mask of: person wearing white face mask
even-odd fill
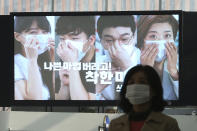
[[[15,39],[14,46],[14,71],[15,77],[14,75],[15,81],[15,100],[45,100],[54,99],[53,75],[53,71],[44,71],[44,62],[49,62],[54,61],[54,40],[49,36],[50,30],[50,25],[46,17],[40,16],[23,16],[25,17],[16,16],[14,22],[14,35]]]
[[[94,62],[95,60],[95,49],[94,45],[95,39],[95,24],[94,17],[92,16],[61,16],[57,19],[56,26],[56,32],[59,37],[59,41],[60,41],[56,50],[57,52],[58,57],[60,58],[62,62],[69,62],[74,63],[78,62],[85,63]],[[57,76],[56,81],[56,99],[67,100],[69,99],[74,100],[88,100],[95,99],[95,87],[93,82],[86,82],[85,76],[87,71],[83,70],[75,70],[71,69],[66,71],[64,70],[60,70],[59,74],[60,80]],[[66,86],[64,82],[63,83],[64,80],[70,78]],[[64,77],[64,75],[66,76],[68,77]],[[61,93],[64,92],[66,93]]]
[[[109,131],[180,131],[177,121],[173,118],[162,113],[163,110],[166,103],[163,99],[163,90],[160,78],[157,72],[151,66],[145,65],[146,66],[141,65],[137,65],[129,70],[126,75],[123,84],[120,94],[120,109],[122,109],[125,114],[117,118],[112,120],[109,127]]]
[[[138,30],[137,37],[138,35],[137,42],[138,40],[137,45],[141,50],[141,52],[140,63],[144,65],[149,65],[155,68],[159,74],[162,80],[162,84],[164,89],[164,96],[163,96],[165,100],[177,100],[179,97],[179,67],[178,50],[176,46],[175,47],[175,42],[178,30],[178,23],[176,19],[171,15],[142,15],[144,16],[140,16],[137,26]]]
[[[29,34],[25,34],[27,35],[24,35],[26,41],[31,41],[33,39],[37,39],[39,44],[38,45],[38,55],[41,55],[42,54],[49,49],[48,42],[50,38],[50,35],[48,34],[38,34],[40,35],[36,34],[37,35],[33,34],[35,35]]]
[[[130,15],[126,16],[100,16],[97,22],[97,27],[98,33],[100,40],[100,44],[101,44],[103,48],[103,52],[96,56],[96,62],[101,62],[107,63],[105,62],[110,62],[112,67],[112,71],[113,75],[117,72],[122,72],[124,75],[131,68],[136,65],[139,64],[140,58],[140,51],[139,49],[135,47],[136,41],[136,25],[135,21],[134,16]],[[119,99],[118,94],[116,90],[117,86],[121,85],[121,82],[117,82],[115,81],[115,77],[113,77],[112,80],[112,84],[103,84],[99,82],[96,86],[96,93],[98,97],[97,100],[112,100]]]

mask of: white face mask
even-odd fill
[[[33,38],[33,37],[37,39],[39,43],[38,43],[40,47],[39,49],[38,47],[38,55],[42,54],[43,53],[47,50],[48,50],[48,42],[50,35],[46,34],[48,35],[41,34],[43,35],[26,35],[25,37],[26,41],[27,41]]]
[[[126,49],[126,53],[127,52],[129,56],[131,56],[133,49],[133,45],[126,45],[122,44],[121,47],[122,45],[122,49],[123,47],[125,51]]]
[[[159,51],[157,55],[155,60],[156,62],[160,62],[164,59],[166,58],[166,54],[165,49],[166,48],[165,45],[167,42],[175,42],[172,40],[168,41],[164,40],[156,40],[150,41],[148,40],[144,42],[147,44],[158,44],[158,47]]]
[[[126,94],[126,98],[128,99],[130,103],[135,105],[138,104],[142,104],[149,101],[150,99],[150,89],[149,85],[143,84],[131,84],[133,85],[128,85],[127,87]]]
[[[129,56],[131,56],[134,46],[132,44],[128,45],[125,45],[123,44],[121,45],[123,49],[127,52]],[[105,59],[104,62],[111,62],[112,61],[110,56],[109,51],[104,49],[105,58],[103,59]]]
[[[84,52],[83,53],[83,49],[84,43],[79,41],[65,40],[66,46],[68,43],[68,42],[78,50],[78,61],[79,61],[83,58],[85,58],[83,57],[87,54],[86,53],[88,50]]]

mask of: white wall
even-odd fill
[[[97,131],[99,125],[102,125],[103,119],[105,113],[67,113],[47,112],[23,112],[11,111],[9,117],[9,127],[13,130],[42,131],[62,131],[60,130],[69,131]],[[181,131],[196,131],[197,129],[197,116],[185,115],[170,115],[173,117],[177,119],[179,126],[181,129]],[[122,114],[108,114],[110,120]],[[0,112],[0,119],[4,119],[1,116],[2,112]]]

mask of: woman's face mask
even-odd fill
[[[157,55],[155,60],[156,62],[160,62],[164,59],[166,58],[165,44],[167,44],[167,42],[174,42],[174,40],[167,40],[169,41],[165,40],[147,40],[146,39],[145,44],[158,44],[158,49],[159,51]]]
[[[78,61],[79,61],[84,58],[84,57],[86,54],[88,50],[88,48],[84,53],[83,49],[84,45],[87,41],[86,42],[76,41],[69,40],[65,40],[66,46],[68,43],[68,42],[78,50]]]
[[[48,50],[48,44],[50,36],[51,35],[46,34],[42,34],[40,35],[25,35],[26,42],[33,39],[34,38],[38,40],[39,48],[38,49],[38,53],[39,55],[43,53],[47,50]]]
[[[155,60],[156,62],[160,62],[164,59],[166,58],[165,45],[168,42],[174,42],[173,30],[172,25],[167,22],[163,22],[159,23],[154,23],[152,24],[147,32],[147,33],[144,39],[144,43],[147,44],[158,44],[158,55],[157,55]]]
[[[145,84],[130,84],[132,85],[128,85],[127,88],[126,93],[126,97],[129,101],[130,103],[134,105],[141,104],[148,102],[150,99],[150,86]]]

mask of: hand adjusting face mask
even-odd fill
[[[119,45],[127,52],[130,57],[132,53],[132,52],[134,48],[134,45],[132,44],[127,45],[123,44]],[[104,54],[106,55],[105,58],[104,62],[111,62],[112,61],[108,50],[104,49]]]
[[[83,50],[84,42],[79,41],[65,40],[66,46],[68,43],[68,42],[78,50],[78,61],[80,61],[83,57],[84,59],[84,57],[89,49],[89,47],[84,53]]]
[[[150,41],[152,40],[149,40],[145,41],[145,44],[158,44],[158,47],[159,51],[156,57],[155,61],[157,62],[161,62],[162,60],[166,58],[166,54],[165,49],[166,48],[165,45],[167,42],[175,42],[172,40],[167,41],[165,40],[154,40]]]
[[[130,103],[135,105],[138,104],[142,104],[148,102],[150,99],[150,86],[145,84],[132,84],[130,85],[129,85],[125,88],[127,88],[126,93],[126,97],[129,101]]]
[[[48,50],[48,42],[50,35],[46,34],[48,35],[41,34],[43,35],[27,35],[25,36],[26,40],[27,41],[33,38],[34,37],[37,39],[39,43],[38,43],[40,48],[38,48],[38,55],[39,55],[43,53],[47,50]]]

